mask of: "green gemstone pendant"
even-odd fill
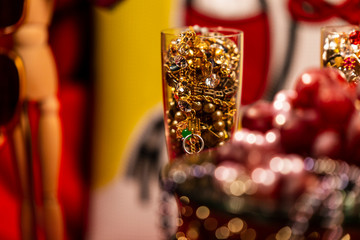
[[[183,138],[185,138],[193,133],[189,130],[188,129],[184,129],[181,133]]]

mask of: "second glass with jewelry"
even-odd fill
[[[321,66],[326,67],[333,67],[338,69],[342,71],[345,75],[348,82],[353,83],[357,83],[360,79],[360,27],[355,25],[345,25],[343,26],[326,26],[321,29]]]

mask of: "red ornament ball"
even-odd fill
[[[360,31],[355,30],[353,31],[349,34],[349,40],[351,44],[358,45],[360,44]]]

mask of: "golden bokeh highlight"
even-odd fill
[[[227,239],[230,235],[230,230],[225,226],[223,226],[221,227],[217,229],[216,228],[215,235],[218,240],[219,239]]]
[[[198,228],[191,228],[187,231],[187,235],[186,233],[187,237],[188,237],[193,240],[198,239],[199,235],[199,233],[197,229]]]
[[[244,226],[244,222],[239,218],[235,218],[231,219],[228,223],[228,227],[230,231],[234,233],[238,233],[242,230]]]
[[[190,203],[190,199],[186,196],[181,196],[180,199],[181,203],[187,205]]]
[[[203,219],[202,220],[207,218],[210,214],[210,211],[208,207],[204,206],[200,206],[196,211],[196,215],[199,219]]]
[[[181,232],[177,232],[175,235],[177,239],[180,239],[181,237],[185,237],[185,233]]]
[[[349,234],[347,234],[340,239],[342,240],[350,240],[351,239]]]
[[[235,196],[241,196],[245,191],[246,190],[244,182],[240,180],[239,180],[232,182],[230,185],[230,193]]]
[[[177,217],[177,225],[178,227],[182,226],[184,222],[183,223],[183,219],[179,217],[178,219]]]
[[[292,232],[291,228],[287,226],[282,228],[281,228],[276,235],[276,240],[289,240],[291,238]]]

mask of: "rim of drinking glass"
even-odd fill
[[[325,26],[321,27],[321,31],[324,32],[338,32],[342,30],[344,31],[345,30],[352,30],[356,29],[359,30],[360,28],[360,26],[359,25],[349,24],[345,24],[343,25],[333,25]]]
[[[221,31],[223,35],[222,37],[236,37],[240,35],[243,35],[243,31],[238,29],[218,26],[219,27],[206,27],[206,29],[211,30],[209,31],[214,32]],[[161,29],[161,34],[164,35],[176,35],[180,34],[180,33],[190,29],[190,27],[195,27],[193,26],[184,26],[182,27],[167,28],[162,30]],[[198,37],[203,38],[212,38],[215,36],[210,36],[198,35]]]

